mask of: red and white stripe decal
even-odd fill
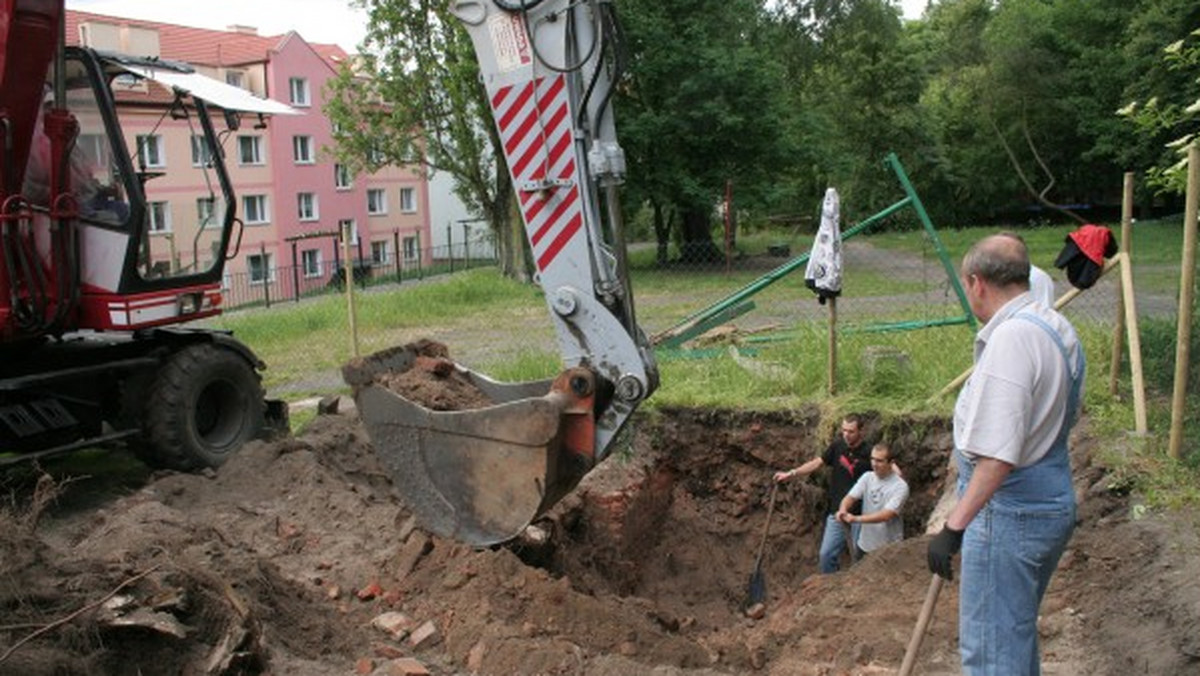
[[[539,271],[543,271],[551,265],[559,253],[581,229],[583,219],[579,189],[576,183],[572,128],[564,76],[560,75],[502,88],[496,91],[491,102],[514,183],[517,187],[524,220]],[[532,192],[520,190],[522,185],[547,178],[572,181],[571,185]]]

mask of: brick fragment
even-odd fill
[[[389,672],[390,676],[430,676],[430,672],[422,663],[415,659],[406,657],[393,660],[389,665]]]

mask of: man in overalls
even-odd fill
[[[959,393],[954,415],[955,458],[959,475],[959,497],[942,530],[929,544],[928,563],[932,572],[952,580],[952,557],[962,549],[959,644],[964,674],[971,676],[1037,676],[1040,672],[1037,627],[1038,607],[1074,528],[1076,511],[1067,443],[1081,401],[1085,367],[1083,351],[1075,330],[1062,315],[1032,300],[1029,290],[1029,257],[1023,242],[1001,235],[981,239],[964,257],[961,273],[972,311],[984,325],[974,340],[975,371]]]

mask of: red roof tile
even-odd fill
[[[279,48],[288,35],[262,36],[238,32],[187,27],[173,24],[118,17],[78,11],[68,10],[66,14],[66,37],[68,44],[79,45],[79,25],[88,21],[150,29],[158,31],[161,57],[204,66],[238,66],[269,61],[271,52]],[[335,69],[348,58],[347,53],[335,44],[308,43],[310,47]]]

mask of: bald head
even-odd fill
[[[964,257],[961,271],[964,278],[973,275],[986,282],[1001,288],[1014,287],[1028,291],[1029,285],[1030,263],[1027,248],[1020,238],[1006,233],[987,237],[974,244]]]

